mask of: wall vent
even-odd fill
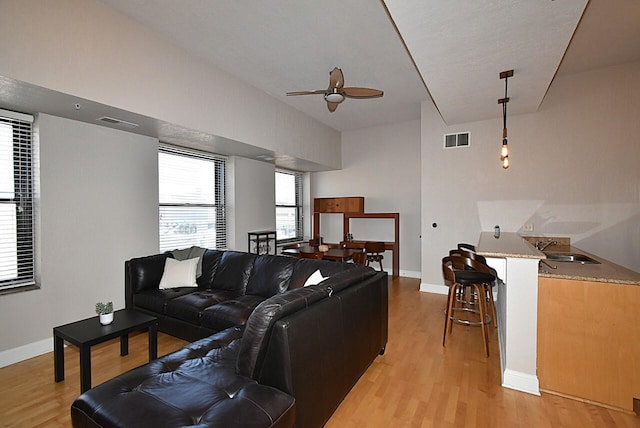
[[[97,119],[100,121],[113,125],[118,125],[130,127],[136,127],[140,126],[138,124],[122,120],[113,118],[111,117],[104,116]]]
[[[470,132],[461,132],[463,133],[444,134],[444,149],[448,148],[469,147],[470,145]]]

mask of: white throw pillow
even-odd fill
[[[179,287],[196,287],[196,273],[199,257],[180,261],[167,257],[163,274],[159,285],[159,289],[163,289]]]
[[[321,282],[329,278],[330,277],[323,277],[319,269],[318,269],[310,276],[309,276],[304,285],[304,287],[315,285],[319,284]]]

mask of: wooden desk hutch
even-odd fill
[[[350,219],[354,218],[361,219],[392,219],[394,222],[394,240],[385,242],[385,249],[392,252],[392,276],[399,276],[399,213],[364,213],[364,197],[336,197],[332,198],[315,198],[313,205],[313,237],[316,241],[320,235],[320,214],[325,213],[339,213],[343,214],[343,228],[342,237],[349,235],[350,225]],[[353,241],[355,244],[360,243],[364,244],[365,241]]]

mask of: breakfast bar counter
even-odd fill
[[[495,269],[499,277],[496,307],[498,322],[498,333],[502,374],[502,386],[533,394],[540,395],[537,373],[537,339],[538,264],[545,256],[516,233],[502,233],[497,237],[491,232],[482,232],[476,248],[477,253],[486,257],[489,265]]]
[[[637,338],[640,334],[640,313],[636,308],[640,306],[640,274],[566,243],[551,244],[557,238],[544,238],[545,252],[537,250],[534,245],[538,241],[533,237],[522,237],[515,233],[502,233],[496,238],[492,232],[483,232],[476,247],[477,253],[486,257],[489,265],[496,269],[499,279],[496,307],[498,322],[498,334],[502,374],[502,386],[538,395],[541,391],[581,400],[628,412],[640,411],[640,343]]]

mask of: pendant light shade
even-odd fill
[[[498,103],[502,104],[503,112],[503,126],[502,145],[500,153],[500,159],[502,162],[502,167],[505,169],[509,168],[509,149],[507,139],[507,103],[509,102],[508,91],[508,78],[513,76],[513,70],[509,70],[500,73],[500,79],[505,79],[505,94],[504,98],[499,99]]]

